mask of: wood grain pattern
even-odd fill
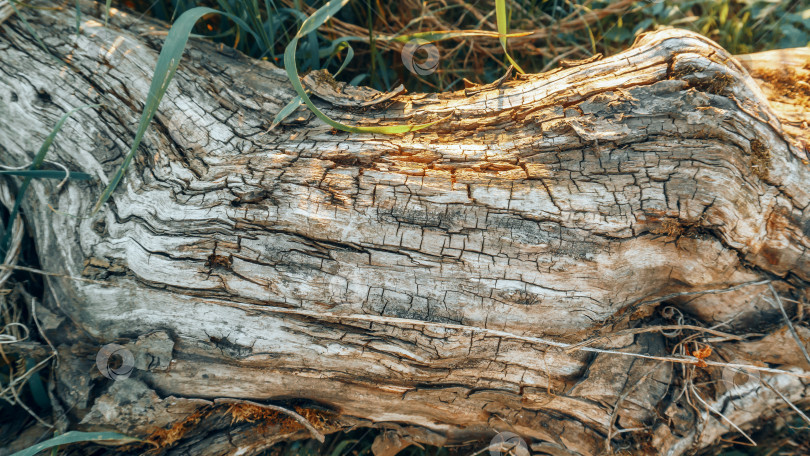
[[[252,454],[282,438],[309,434],[281,417],[233,424],[217,398],[239,398],[311,409],[326,433],[354,426],[385,426],[414,441],[446,445],[488,441],[497,430],[514,432],[548,454],[600,455],[610,432],[613,447],[639,454],[680,454],[712,444],[732,430],[717,416],[680,396],[687,368],[629,356],[572,352],[524,339],[528,337],[570,343],[628,328],[677,323],[671,305],[689,322],[737,334],[778,332],[783,324],[766,285],[661,300],[672,293],[707,291],[770,278],[782,296],[804,301],[810,276],[810,204],[807,127],[794,119],[806,114],[774,85],[766,88],[741,63],[708,39],[679,29],[645,34],[627,51],[582,65],[524,77],[467,98],[461,93],[399,95],[365,110],[319,104],[330,117],[352,124],[381,125],[451,118],[427,130],[399,136],[336,133],[302,109],[268,133],[274,115],[295,95],[281,69],[193,39],[135,161],[100,216],[84,218],[119,163],[134,133],[162,38],[163,26],[119,12],[104,30],[97,4],[83,3],[82,34],[75,36],[73,10],[27,10],[26,17],[63,66],[54,65],[15,17],[0,25],[0,147],[3,163],[23,166],[63,111],[86,103],[103,103],[102,109],[77,112],[56,139],[50,158],[99,178],[96,184],[73,182],[58,191],[53,182],[35,181],[24,207],[45,270],[106,281],[102,284],[55,279],[45,311],[68,318],[51,335],[60,346],[59,395],[81,426],[154,437],[168,454]],[[736,399],[705,385],[701,396],[742,428],[762,421],[784,404],[765,388]],[[129,380],[112,382],[95,373],[91,361],[100,345],[115,341],[160,362],[138,368]],[[656,333],[617,337],[596,347],[665,357],[681,338]],[[793,401],[806,397],[804,380],[786,374],[766,377]],[[755,362],[736,341],[712,341],[716,353]],[[756,345],[757,358],[799,349],[787,339],[787,346]],[[808,81],[808,58],[790,64],[794,80]],[[697,369],[703,382],[722,379],[721,368]],[[800,357],[784,357],[792,362],[772,366],[808,372]],[[176,441],[155,428],[174,429]],[[756,56],[741,61],[752,70]]]

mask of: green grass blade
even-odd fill
[[[506,0],[495,0],[496,6],[496,15],[499,38],[503,48],[506,57],[509,61],[519,73],[523,74],[525,73],[519,65],[513,60],[508,51],[507,46],[507,37],[508,27],[506,9]]]
[[[42,50],[58,63],[60,64],[64,63],[56,57],[51,53],[30,24],[20,12],[15,5],[19,2],[16,0],[10,0],[9,3],[13,10],[16,16],[22,21],[24,26],[29,33],[33,36],[35,40]]]
[[[347,54],[343,62],[336,73],[335,73],[334,77],[336,77],[344,70],[354,57],[354,51],[352,46],[351,46],[348,41],[344,43],[347,47]]]
[[[322,47],[319,51],[319,55],[321,58],[328,57],[334,54],[339,50],[340,46],[344,43],[348,45],[350,41],[365,42],[367,38],[355,36],[346,36],[348,37],[343,37],[333,40],[329,46]],[[353,49],[352,52],[353,55]]]
[[[140,440],[123,434],[112,432],[88,432],[70,431],[54,437],[13,454],[10,456],[34,456],[41,451],[61,445],[83,442],[106,441],[119,441],[123,444],[141,441]]]
[[[0,170],[0,175],[10,175],[24,177],[54,179],[63,179],[66,177],[73,180],[91,180],[95,178],[92,175],[81,172],[71,172],[66,176],[65,172],[61,170]]]
[[[320,119],[334,128],[345,131],[359,133],[399,134],[426,128],[444,119],[425,124],[367,127],[346,125],[331,119],[322,112],[313,104],[301,83],[297,69],[295,57],[298,42],[301,38],[314,31],[340,10],[350,0],[331,0],[303,22],[299,31],[286,47],[284,55],[284,66],[292,85],[307,107]]]
[[[302,104],[302,100],[300,96],[296,96],[283,108],[278,112],[273,121],[268,131],[273,130],[277,126],[285,119],[290,115]]]
[[[76,34],[77,38],[80,34],[81,18],[81,11],[80,7],[79,0],[75,0],[76,18]]]
[[[163,97],[176,71],[184,49],[194,26],[199,19],[208,14],[220,14],[229,18],[238,25],[258,39],[259,38],[246,23],[236,16],[206,7],[195,7],[184,12],[172,25],[159,56],[134,141],[127,155],[94,207],[91,214],[96,214],[108,199],[119,183],[137,151],[141,141],[154,116]]]
[[[272,124],[268,131],[272,130],[304,103],[303,102],[300,96],[296,96],[275,116]],[[338,44],[344,43],[347,47],[347,55],[337,72],[333,75],[336,77],[344,70],[354,57],[354,51],[352,46],[346,41],[339,39],[337,44],[333,43],[333,48]]]
[[[91,104],[75,108],[69,111],[62,116],[41,146],[34,159],[28,171],[35,171],[41,166],[49,149],[53,142],[55,137],[60,130],[67,119],[74,113],[82,109],[101,106],[98,104]],[[33,177],[27,176],[20,187],[15,198],[15,203],[11,212],[8,225],[2,239],[0,239],[0,257],[4,259],[12,233],[13,224],[19,211],[23,199]],[[64,177],[63,171],[61,176]]]
[[[295,38],[301,38],[316,30],[323,24],[332,17],[350,1],[348,0],[331,0],[320,8],[311,16],[304,20]]]
[[[369,41],[371,66],[370,71],[371,76],[370,85],[375,87],[375,81],[377,73],[376,67],[377,59],[377,50],[376,48],[373,16],[373,4],[372,0],[367,0],[367,24]]]
[[[330,456],[341,456],[345,448],[351,444],[355,444],[360,441],[356,439],[347,439],[339,442],[335,447],[330,454]]]
[[[324,47],[319,50],[319,54],[320,58],[331,57],[324,67],[326,67],[333,57],[341,50],[344,45],[347,49],[346,57],[336,73],[332,77],[337,77],[347,67],[354,57],[354,50],[349,41],[358,41],[358,37],[344,37],[333,40],[328,47]],[[364,39],[360,38],[361,42]]]
[[[38,370],[31,373],[31,374],[27,383],[33,398],[36,403],[41,409],[46,410],[51,408],[51,402],[47,394]],[[31,358],[26,358],[26,370],[28,371],[35,368],[37,363]]]
[[[112,0],[106,0],[105,9],[105,28],[107,28],[108,24],[108,20],[111,7],[111,4]]]

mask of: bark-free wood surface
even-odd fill
[[[309,434],[283,415],[234,408],[214,400],[231,397],[295,408],[324,432],[375,424],[413,441],[445,445],[488,441],[498,430],[519,433],[538,453],[594,455],[606,451],[606,436],[612,435],[612,450],[677,455],[737,436],[728,424],[682,390],[687,377],[694,380],[702,399],[744,429],[786,408],[777,395],[763,386],[736,397],[720,385],[728,375],[722,368],[674,365],[627,356],[562,350],[536,339],[572,343],[629,328],[684,322],[739,335],[760,334],[741,342],[712,336],[713,361],[761,362],[806,373],[808,367],[785,327],[767,284],[743,286],[734,291],[664,298],[675,293],[714,290],[770,279],[792,315],[810,280],[810,169],[807,152],[808,57],[797,53],[781,68],[758,53],[743,60],[759,79],[753,79],[741,63],[711,41],[680,29],[644,34],[628,51],[587,64],[523,77],[468,98],[462,93],[400,95],[362,110],[316,102],[333,118],[360,125],[420,123],[450,116],[433,128],[400,136],[348,134],[331,130],[303,109],[268,133],[274,115],[295,95],[282,69],[194,39],[125,178],[99,216],[88,213],[132,141],[166,28],[118,11],[105,30],[99,4],[83,4],[81,34],[76,34],[74,9],[23,10],[35,31],[61,65],[44,53],[16,16],[0,26],[0,148],[4,164],[26,165],[59,117],[71,107],[100,102],[103,107],[74,114],[57,138],[48,158],[98,177],[97,183],[72,182],[57,191],[56,182],[34,181],[24,211],[35,238],[43,269],[99,282],[52,279],[43,313],[54,321],[48,333],[60,350],[57,393],[72,423],[91,429],[111,429],[153,439],[169,454],[252,454],[279,439]],[[666,357],[691,330],[667,338],[659,332],[610,338],[595,347]],[[94,367],[96,350],[110,341],[126,345],[139,361],[131,379],[114,381],[102,377]],[[805,398],[805,381],[790,375],[761,376],[794,402]],[[754,345],[764,336],[782,342]],[[793,72],[780,79],[767,71]]]

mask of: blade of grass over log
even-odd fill
[[[347,53],[345,58],[343,62],[336,73],[335,73],[334,77],[337,77],[348,65],[354,57],[354,48],[350,45],[348,41],[338,40],[340,42],[337,44],[345,44],[347,48]]]
[[[37,43],[40,47],[44,51],[59,64],[64,63],[54,56],[48,49],[37,33],[33,29],[30,24],[20,12],[16,6],[18,2],[17,0],[10,0],[9,3],[13,10],[16,16],[19,17],[27,31],[32,35]]]
[[[28,171],[31,172],[35,171],[41,166],[45,159],[45,157],[57,134],[61,129],[66,120],[74,113],[80,110],[100,106],[99,104],[90,104],[75,108],[69,111],[62,116],[41,146],[34,159]],[[10,214],[8,225],[3,236],[0,240],[0,258],[4,257],[6,251],[12,234],[13,223],[18,213],[28,187],[35,176],[29,174],[23,181],[16,195],[14,205]],[[59,172],[62,178],[64,177],[64,172]]]
[[[69,431],[15,453],[10,456],[33,456],[44,450],[67,444],[85,442],[108,441],[116,441],[125,444],[141,441],[140,440],[123,434],[112,432],[91,432]]]
[[[367,0],[367,10],[368,14],[367,23],[370,52],[370,57],[371,69],[370,67],[371,83],[373,87],[377,72],[376,66],[377,62],[377,52],[375,40],[374,21],[373,15],[374,7],[372,0]]]
[[[272,130],[277,126],[285,119],[294,112],[297,108],[303,104],[302,98],[300,96],[296,96],[276,115],[268,131]],[[347,66],[354,57],[354,48],[345,40],[335,40],[339,43],[333,43],[333,48],[340,44],[345,44],[347,47],[347,55],[342,64],[333,77],[337,77]]]
[[[82,16],[80,7],[79,0],[75,0],[76,20],[76,34],[77,38],[80,34],[81,28],[81,20]]]
[[[510,64],[512,64],[519,73],[524,74],[524,70],[513,60],[508,51],[507,46],[508,19],[506,12],[506,0],[495,0],[496,6],[496,15],[499,38],[503,48],[504,53]]]
[[[350,0],[331,0],[318,10],[303,23],[299,31],[286,47],[284,55],[284,66],[291,83],[302,100],[313,113],[324,122],[336,129],[350,132],[361,133],[399,134],[423,129],[435,124],[443,119],[425,124],[415,125],[373,126],[353,126],[334,121],[322,112],[313,104],[302,85],[298,74],[295,57],[298,42],[301,38],[314,31],[338,12]]]
[[[157,62],[136,135],[131,148],[113,177],[94,207],[91,214],[96,214],[108,199],[119,183],[133,158],[147,129],[151,122],[166,91],[176,71],[184,49],[194,26],[199,19],[208,14],[218,14],[226,16],[257,38],[259,38],[246,23],[236,16],[206,7],[195,7],[183,13],[172,26],[165,41]]]
[[[112,0],[106,0],[105,9],[105,29],[108,25],[108,20],[110,12]]]
[[[303,104],[302,100],[300,96],[296,96],[283,108],[280,110],[274,118],[272,123],[268,130],[268,131],[272,130],[293,113],[297,110],[297,108]]]
[[[81,172],[70,172],[66,175],[65,171],[59,170],[0,170],[0,175],[9,175],[34,178],[59,179],[63,179],[66,177],[73,180],[90,180],[94,178],[89,174]]]

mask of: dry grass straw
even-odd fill
[[[11,232],[9,247],[3,260],[3,265],[13,266],[18,263],[22,245],[22,241],[25,228],[21,215],[16,214],[15,221],[12,227],[12,234]],[[15,199],[11,192],[8,182],[4,179],[0,179],[0,202],[7,208],[10,213],[13,210]],[[1,290],[13,273],[13,269],[8,268],[0,270],[0,288]],[[0,231],[4,231],[4,227],[0,226]]]
[[[403,0],[396,2],[378,2],[373,24],[375,50],[402,52],[405,41],[378,38],[426,33],[455,32],[461,30],[493,31],[491,35],[466,36],[459,34],[444,44],[441,54],[442,65],[438,71],[440,86],[434,84],[435,80],[409,75],[435,90],[445,90],[447,85],[467,77],[478,83],[489,83],[483,70],[499,64],[504,70],[511,64],[522,73],[518,63],[530,71],[545,71],[563,58],[580,59],[587,58],[596,53],[596,42],[591,28],[607,17],[621,15],[639,7],[636,0],[619,0],[595,9],[592,1],[568,5],[575,10],[560,19],[537,11],[527,11],[521,2],[506,2],[511,11],[509,48],[518,54],[514,60],[505,52],[505,46],[500,43],[495,8],[502,1],[494,0],[491,4],[473,5],[463,0],[443,0],[424,2],[417,0]],[[331,39],[350,37],[367,43],[371,41],[368,24],[349,23],[337,18],[333,18],[319,30]],[[307,15],[314,13],[315,8],[293,0],[281,0],[281,3],[291,8],[300,8]],[[578,32],[590,37],[590,47],[571,42],[570,35]],[[369,50],[360,48],[356,55],[370,59]],[[546,63],[540,66],[537,57],[543,57]]]
[[[697,346],[691,353],[701,361],[691,366],[682,364],[683,374],[683,386],[680,394],[670,402],[674,403],[684,397],[688,405],[692,407],[699,419],[706,420],[709,415],[713,415],[743,436],[751,446],[758,446],[753,438],[709,401],[702,396],[695,383],[695,379],[698,375],[696,369],[700,367],[717,366],[737,372],[747,370],[774,371],[770,369],[755,369],[751,366],[728,363],[721,363],[705,360],[712,352],[711,346],[697,341],[701,334],[710,334],[722,337],[725,340],[734,340],[739,341],[755,335],[738,336],[720,332],[715,329],[731,322],[727,321],[709,328],[683,324],[641,328],[614,333],[610,336],[637,334],[658,330],[668,337],[673,337],[679,334],[681,330],[693,330],[695,333],[680,340],[672,350],[673,355],[680,353],[682,356],[690,352],[685,347],[691,343]],[[632,382],[630,387],[623,391],[612,410],[605,445],[609,454],[611,451],[611,443],[614,435],[622,431],[614,432],[614,428],[621,403],[640,385],[665,364],[663,361],[656,364],[642,375],[638,381]],[[802,419],[806,424],[810,424],[810,418],[784,394],[762,377],[758,377],[760,384],[772,392]],[[803,354],[807,357],[806,348],[796,332],[781,302],[781,298],[769,281],[769,288],[784,318]],[[604,338],[595,338],[576,345],[575,347],[581,347],[606,339]],[[663,331],[677,329],[678,333],[668,334]],[[716,400],[720,403],[728,392]],[[780,374],[796,374],[789,371],[784,371]],[[757,390],[752,390],[749,394],[756,394]],[[683,321],[682,314],[679,318],[679,323]],[[804,375],[793,375],[799,377],[808,378]]]

